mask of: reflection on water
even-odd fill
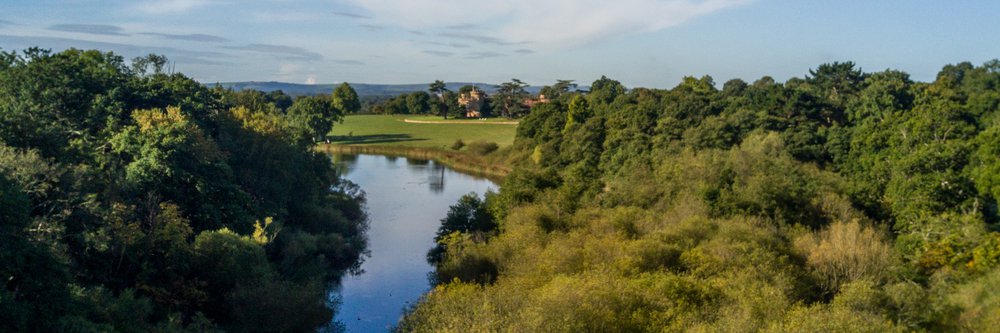
[[[411,170],[420,171],[426,171],[428,185],[431,192],[438,193],[444,192],[445,174],[446,167],[428,160],[415,159],[411,158],[407,158],[406,161],[407,165]]]
[[[344,323],[348,332],[383,332],[398,321],[405,307],[419,299],[420,295],[429,289],[428,274],[433,269],[426,261],[426,252],[433,247],[433,239],[442,218],[446,215],[449,206],[455,203],[462,195],[472,192],[482,194],[491,189],[496,190],[497,186],[488,180],[456,172],[432,161],[371,155],[332,155],[333,159],[347,179],[358,184],[367,193],[370,227],[368,232],[370,256],[363,262],[361,275],[345,277],[338,291],[343,301],[336,319]]]
[[[407,165],[420,167],[421,166],[426,166],[430,164],[430,160],[423,160],[419,159],[407,158],[406,161]]]

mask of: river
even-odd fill
[[[490,189],[495,190],[499,187],[489,180],[457,172],[435,162],[396,157],[372,155],[333,155],[333,160],[342,171],[345,178],[359,185],[366,192],[369,217],[369,254],[361,266],[363,274],[344,277],[340,286],[334,293],[339,293],[342,303],[335,319],[343,323],[348,332],[384,332],[397,323],[406,307],[415,302],[430,288],[428,275],[434,268],[426,262],[426,252],[434,246],[433,239],[441,220],[462,195],[473,192],[481,195]]]

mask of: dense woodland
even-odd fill
[[[292,99],[279,93],[239,92],[207,87],[183,75],[162,73],[165,58],[153,55],[128,62],[109,52],[71,50],[55,53],[32,48],[21,53],[0,52],[0,284],[0,332],[301,332],[339,328],[330,324],[336,301],[328,298],[329,287],[343,274],[357,267],[366,245],[363,194],[355,185],[340,179],[327,156],[312,151],[314,141],[323,137],[342,114],[360,108],[356,94],[345,84],[329,95]]]
[[[567,92],[550,103],[535,106],[520,122],[514,147],[496,152],[494,158],[515,167],[498,192],[482,198],[470,194],[450,209],[427,260],[436,264],[436,288],[411,309],[397,330],[423,332],[891,332],[895,331],[996,332],[1000,326],[1000,238],[997,201],[1000,191],[1000,60],[977,66],[967,63],[945,66],[932,83],[916,82],[901,71],[863,72],[851,62],[824,64],[782,84],[767,76],[750,83],[736,79],[717,86],[711,77],[687,78],[672,90],[629,89],[608,77],[595,81],[587,94]]]

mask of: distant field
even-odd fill
[[[440,116],[404,116],[397,119],[403,119],[407,121],[426,122],[441,122],[462,124],[477,123],[504,123],[517,122],[504,118],[490,118],[478,119],[456,118],[445,119]]]
[[[449,148],[456,140],[460,139],[467,143],[478,141],[496,142],[499,146],[507,146],[512,144],[515,135],[516,125],[499,124],[483,124],[478,120],[460,120],[443,124],[428,124],[406,123],[403,119],[409,119],[423,121],[443,121],[441,117],[366,115],[346,116],[343,124],[336,124],[331,134],[334,143],[343,144],[378,145],[436,148]]]

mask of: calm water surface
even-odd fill
[[[399,321],[405,307],[417,301],[422,294],[430,289],[427,276],[433,269],[426,261],[426,253],[434,244],[433,239],[441,220],[453,204],[464,194],[475,192],[481,195],[491,189],[495,191],[498,187],[489,180],[456,172],[435,162],[373,155],[334,155],[333,160],[345,171],[345,178],[358,184],[366,192],[370,226],[368,230],[370,255],[362,265],[363,274],[344,277],[340,289],[334,292],[341,296],[342,304],[336,319],[345,324],[348,332],[384,332]]]

